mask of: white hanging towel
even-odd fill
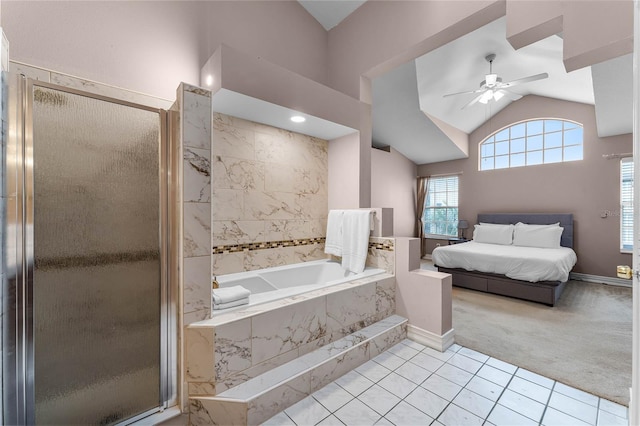
[[[364,270],[368,252],[368,248],[370,228],[370,216],[371,212],[368,210],[348,210],[344,212],[343,221],[343,233],[342,268],[355,273],[359,273]]]
[[[344,210],[330,210],[328,215],[327,224],[327,228],[325,244],[325,253],[337,256],[342,256],[343,250],[343,220]]]

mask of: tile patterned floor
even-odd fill
[[[407,339],[265,422],[265,425],[415,425],[456,426],[476,425],[517,426],[523,425],[568,426],[589,425],[608,426],[627,425],[627,408],[617,404],[455,344],[442,353]]]

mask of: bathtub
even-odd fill
[[[362,273],[357,274],[343,269],[340,263],[326,259],[257,270],[223,275],[217,277],[220,288],[241,285],[251,292],[249,305],[263,303],[299,294],[319,288],[338,284],[383,273],[386,270],[370,267],[366,267]],[[212,314],[228,312],[238,308],[230,308],[221,310],[214,310]],[[244,305],[240,309],[248,305]]]

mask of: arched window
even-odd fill
[[[560,119],[534,119],[513,124],[494,133],[481,142],[479,148],[479,170],[488,170],[581,160],[583,159],[583,126],[576,122]]]

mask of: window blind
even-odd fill
[[[620,250],[629,251],[633,250],[633,194],[634,166],[632,158],[622,158],[620,164],[620,196],[621,200],[620,223]]]
[[[429,179],[427,194],[425,200],[425,206],[423,220],[425,236],[458,236],[458,175],[450,175],[449,176],[433,177]]]

